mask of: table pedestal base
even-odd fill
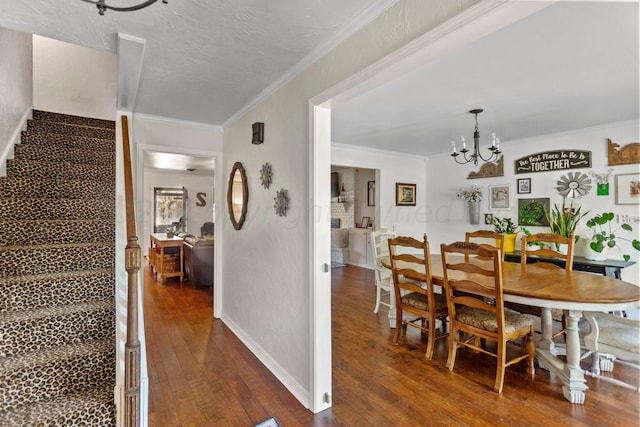
[[[569,310],[568,320],[568,324],[566,328],[566,346],[562,347],[555,344],[552,339],[552,317],[550,308],[542,308],[541,322],[543,339],[538,345],[536,352],[536,357],[541,368],[548,370],[557,376],[563,384],[563,395],[569,402],[577,404],[584,404],[585,399],[585,395],[584,391],[588,389],[585,378],[584,372],[580,366],[580,350],[578,320],[582,317],[582,312],[574,310]],[[566,363],[556,357],[562,354],[566,354]]]

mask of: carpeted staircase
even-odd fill
[[[7,176],[0,178],[0,426],[115,426],[114,388],[115,384],[115,257],[115,122],[35,111],[15,150],[15,158],[7,161]]]

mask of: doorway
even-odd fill
[[[311,347],[311,375],[310,408],[315,414],[331,406],[331,298],[330,294],[331,282],[326,266],[330,256],[330,245],[327,238],[330,233],[330,222],[325,213],[331,210],[330,173],[332,153],[331,126],[331,109],[373,88],[384,84],[428,62],[537,11],[541,6],[524,4],[514,8],[512,1],[469,9],[439,26],[436,30],[428,32],[344,81],[309,100],[311,139],[310,153],[311,175],[311,197],[310,208],[312,216],[310,247],[311,284],[310,319],[312,332]],[[382,206],[375,209],[382,211],[386,207]],[[377,196],[380,190],[376,189]]]
[[[143,207],[143,213],[138,216],[138,229],[143,230],[140,242],[144,254],[146,253],[150,240],[150,233],[155,232],[155,193],[154,189],[159,188],[169,189],[169,197],[183,196],[182,223],[178,214],[180,211],[179,204],[175,204],[177,211],[165,220],[175,227],[180,223],[181,231],[197,237],[206,234],[215,240],[213,247],[213,280],[214,287],[213,316],[217,318],[222,311],[221,297],[222,261],[223,240],[215,237],[222,235],[220,220],[215,220],[222,218],[219,188],[224,188],[222,173],[222,153],[190,149],[176,149],[172,147],[137,144],[137,174],[136,183],[137,205]],[[211,223],[213,226],[213,236],[210,236]]]

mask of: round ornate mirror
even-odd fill
[[[236,162],[233,166],[229,178],[227,196],[227,202],[230,219],[235,229],[240,230],[245,220],[248,200],[248,189],[245,169],[240,162]]]

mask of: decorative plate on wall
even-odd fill
[[[265,189],[269,189],[271,182],[272,184],[272,166],[268,163],[264,163],[260,172],[260,177],[262,185]]]
[[[558,179],[556,188],[560,195],[570,198],[580,198],[585,195],[588,194],[591,189],[591,180],[588,175],[580,172],[570,172]]]
[[[280,216],[286,216],[289,209],[290,197],[289,199],[288,190],[283,188],[277,192],[276,196],[274,199],[275,203],[274,206],[276,213]]]

